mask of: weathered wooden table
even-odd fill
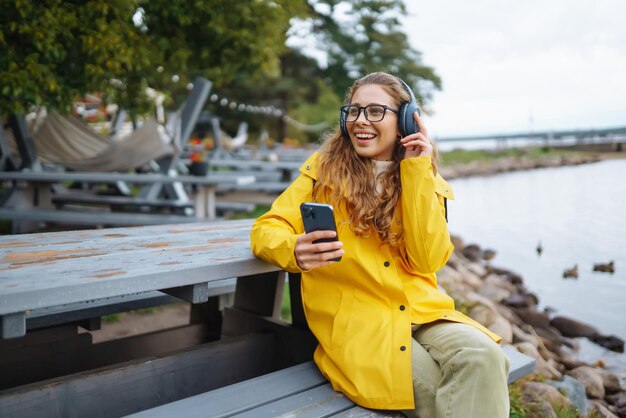
[[[250,251],[249,240],[250,220],[218,222],[35,234],[0,236],[0,322],[3,339],[25,335],[28,317],[35,311],[102,299],[128,296],[144,292],[161,291],[182,296],[193,302],[206,301],[208,285],[231,278],[280,270],[257,259]]]

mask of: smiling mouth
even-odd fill
[[[376,136],[375,134],[363,133],[358,133],[354,135],[357,139],[358,140],[362,141],[366,141],[374,139]]]

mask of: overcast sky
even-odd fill
[[[523,132],[530,130],[572,129],[626,126],[626,0],[527,0],[523,1],[501,0],[407,0],[406,31],[413,46],[423,53],[423,62],[435,68],[443,81],[442,91],[435,94],[432,106],[434,113],[426,119],[432,136],[447,136]]]

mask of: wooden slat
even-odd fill
[[[253,212],[257,205],[253,203],[242,202],[220,201],[216,201],[215,205],[217,213],[238,212],[244,212],[249,213]]]
[[[207,283],[199,283],[190,285],[167,289],[162,289],[163,292],[194,304],[203,303],[208,300],[208,288]]]
[[[325,384],[326,380],[319,372],[316,365],[312,361],[296,366],[202,394],[131,415],[134,418],[152,417],[156,418],[182,416],[191,418],[196,417],[203,417],[222,418],[245,412],[263,405]]]
[[[93,344],[91,333],[76,334],[76,326],[73,327],[74,335],[39,345],[25,346],[19,349],[2,349],[0,362],[2,369],[0,376],[0,388],[5,389],[56,377],[106,366],[113,364],[155,355],[164,355],[170,352],[216,340],[219,336],[211,334],[206,324],[192,324]]]
[[[300,161],[275,161],[277,162],[264,161],[256,159],[234,159],[223,158],[219,159],[213,159],[209,160],[209,165],[212,167],[230,167],[238,169],[249,169],[274,170],[298,170],[304,162],[304,160]]]
[[[243,191],[259,191],[267,193],[278,194],[283,192],[290,184],[290,182],[253,182],[255,183],[240,184],[236,185],[232,184],[220,184],[218,187],[218,191],[230,191],[234,190]]]
[[[131,196],[122,196],[100,195],[94,194],[87,192],[67,192],[53,195],[52,202],[57,205],[76,204],[83,204],[103,206],[122,206],[139,207],[144,206],[154,208],[189,208],[193,207],[193,203],[189,200],[178,200],[150,199]]]
[[[202,220],[191,216],[181,215],[173,215],[153,213],[131,213],[100,211],[78,210],[52,210],[28,208],[0,208],[0,219],[19,220],[58,223],[77,225],[91,225],[134,226],[170,224],[195,222]]]
[[[4,339],[8,338],[12,338],[16,336],[21,336],[25,335],[26,329],[26,317],[24,312],[17,312],[0,317],[0,337]]]
[[[163,357],[147,358],[115,366],[38,383],[0,392],[0,409],[3,418],[20,418],[29,416],[44,417],[117,417],[141,411],[253,377],[271,371],[269,367],[273,344],[272,335],[256,335],[224,342],[208,344]]]
[[[406,417],[402,413],[395,411],[373,410],[367,409],[359,406],[355,406],[347,410],[331,416],[334,418],[402,418]]]
[[[238,418],[244,418],[279,417],[278,416],[300,418],[322,418],[347,410],[354,406],[354,403],[340,393],[334,391],[329,383],[303,392],[264,405],[237,415]]]
[[[179,299],[162,293],[157,291],[136,295],[131,295],[59,306],[34,310],[29,312],[26,316],[26,325],[29,330],[75,322],[116,313],[164,305],[181,301]]]
[[[510,361],[510,369],[508,379],[509,384],[534,371],[536,361],[535,359],[517,351],[513,346],[503,346],[502,348]]]
[[[173,176],[162,174],[137,174],[113,172],[54,172],[32,171],[16,171],[14,172],[0,172],[0,181],[22,181],[33,182],[54,183],[68,181],[91,183],[113,183],[121,181],[133,184],[146,184],[161,183],[168,184],[177,183],[192,184],[214,186],[226,184],[249,184],[255,181],[254,177],[229,174],[216,173],[209,176],[193,176],[189,175],[181,176]]]

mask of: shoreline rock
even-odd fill
[[[491,266],[491,259],[495,257],[495,251],[489,250],[487,260],[481,255],[487,251],[474,244],[464,245],[460,237],[453,237],[455,251],[448,263],[438,274],[439,286],[455,300],[457,308],[503,338],[503,344],[514,346],[519,351],[534,357],[537,361],[534,373],[513,384],[519,387],[519,402],[530,416],[557,416],[557,411],[565,409],[575,409],[580,416],[626,417],[626,388],[621,387],[620,378],[617,374],[605,369],[602,360],[590,365],[576,358],[579,344],[574,338],[585,337],[614,351],[623,352],[625,342],[618,337],[601,335],[594,327],[577,320],[561,316],[552,316],[552,310],[538,310],[539,298],[525,287],[521,276],[505,269]]]

